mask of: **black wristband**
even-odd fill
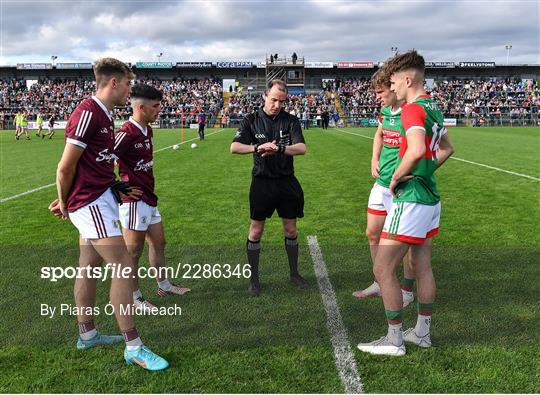
[[[259,143],[257,144],[255,144],[254,148],[254,152],[252,153],[257,154],[258,154],[258,149],[261,144]]]
[[[281,153],[285,153],[285,151],[286,145],[282,144],[278,144],[278,151],[276,152]]]

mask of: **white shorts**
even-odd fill
[[[441,207],[440,202],[432,206],[409,202],[394,202],[386,218],[381,234],[381,238],[392,239],[411,244],[423,244],[426,238],[432,237],[438,233],[439,227]]]
[[[54,130],[54,127],[48,126],[49,133],[50,132]]]
[[[123,228],[124,228],[136,231],[146,231],[150,225],[156,224],[161,222],[161,216],[157,207],[150,206],[142,200],[134,202],[124,203],[119,206],[120,221]]]
[[[69,218],[79,231],[82,238],[87,239],[100,239],[119,236],[122,235],[119,223],[118,204],[109,187],[101,196],[91,203],[84,206],[69,214]]]
[[[375,183],[371,190],[368,202],[367,212],[375,215],[386,216],[390,210],[392,206],[392,201],[393,197],[390,192],[389,188],[384,187],[376,183]]]

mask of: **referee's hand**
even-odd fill
[[[265,143],[258,146],[257,153],[263,157],[275,154],[278,150],[278,146],[276,145],[277,141],[275,139],[274,141]]]

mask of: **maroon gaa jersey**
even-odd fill
[[[157,197],[154,192],[153,159],[153,131],[151,127],[141,125],[131,117],[116,134],[115,141],[114,152],[118,159],[117,161],[121,180],[128,183],[132,186],[138,186],[144,191],[141,200],[153,207],[157,206]],[[124,202],[134,201],[126,198]]]
[[[69,119],[66,127],[65,142],[81,147],[84,151],[77,164],[76,173],[67,201],[68,212],[72,212],[94,201],[100,196],[113,184],[115,179],[114,168],[114,162],[117,158],[114,154],[114,132],[112,116],[103,103],[93,95],[92,98],[86,99],[74,110]]]

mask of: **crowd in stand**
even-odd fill
[[[435,80],[432,87],[428,87],[427,91],[437,100],[443,113],[448,117],[466,118],[483,116],[493,118],[503,115],[515,118],[520,117],[527,117],[533,114],[538,114],[540,103],[540,92],[538,81],[531,80],[489,79],[484,80],[460,79],[440,80]],[[375,101],[374,93],[371,89],[370,79],[344,79],[332,85],[337,92],[345,113],[350,117],[372,117],[378,114],[379,106]]]
[[[360,79],[348,79],[338,80],[334,86],[336,90],[344,112],[349,117],[377,117],[380,105],[376,102],[374,93],[371,87],[371,81],[368,79],[362,78]]]
[[[42,79],[28,88],[25,80],[0,80],[0,117],[5,120],[12,120],[18,111],[27,110],[34,116],[39,112],[43,115],[57,114],[57,120],[67,120],[71,113],[82,100],[91,96],[95,89],[95,81],[87,79]],[[163,81],[155,79],[135,81],[150,84],[163,91],[164,95],[160,117],[165,120],[172,118],[179,118],[183,112],[188,124],[191,119],[195,119],[198,113],[203,112],[209,117],[217,115],[222,106],[222,84],[220,79],[213,78],[205,79],[176,79]],[[119,119],[125,120],[132,114],[128,103],[127,107],[115,109],[115,116]]]
[[[503,116],[514,118],[525,118],[537,115],[540,107],[540,91],[538,81],[531,80],[495,79],[474,80],[470,79],[436,80],[429,84],[428,91],[440,104],[441,109],[446,117],[467,118],[487,117],[491,119]],[[245,92],[241,90],[232,93],[229,103],[224,108],[222,96],[222,80],[217,78],[206,79],[140,80],[164,91],[163,108],[160,118],[164,121],[171,121],[184,115],[185,123],[195,122],[198,113],[204,112],[212,123],[216,118],[223,125],[236,122],[263,104],[263,99],[259,93]],[[77,105],[95,91],[95,82],[89,79],[41,79],[28,88],[25,80],[18,79],[0,80],[0,119],[11,122],[17,112],[24,109],[29,111],[31,119],[39,112],[46,117],[54,112],[58,120],[67,120]],[[375,119],[378,115],[380,104],[376,102],[369,78],[323,80],[320,92],[316,94],[298,95],[290,95],[284,109],[302,119],[321,119],[321,114],[328,112],[332,118],[337,113],[334,97],[337,97],[346,116],[353,119],[368,118]],[[115,110],[117,119],[127,119],[131,113],[130,105]]]
[[[452,79],[454,80],[436,81],[430,91],[432,96],[440,103],[441,111],[449,116],[457,116],[473,117],[478,116],[499,117],[503,114],[513,117],[525,117],[538,112],[540,104],[540,90],[537,81],[529,80],[525,81],[499,80],[487,80],[481,81]]]
[[[324,91],[319,92],[321,93],[307,95],[301,94],[289,96],[284,104],[284,110],[296,116],[301,120],[310,119],[308,120],[319,119],[325,111],[333,115],[336,111],[332,94],[326,95]],[[261,94],[239,92],[232,95],[229,102],[222,110],[221,115],[229,122],[237,122],[242,119],[245,115],[253,112],[263,105],[263,99]]]

